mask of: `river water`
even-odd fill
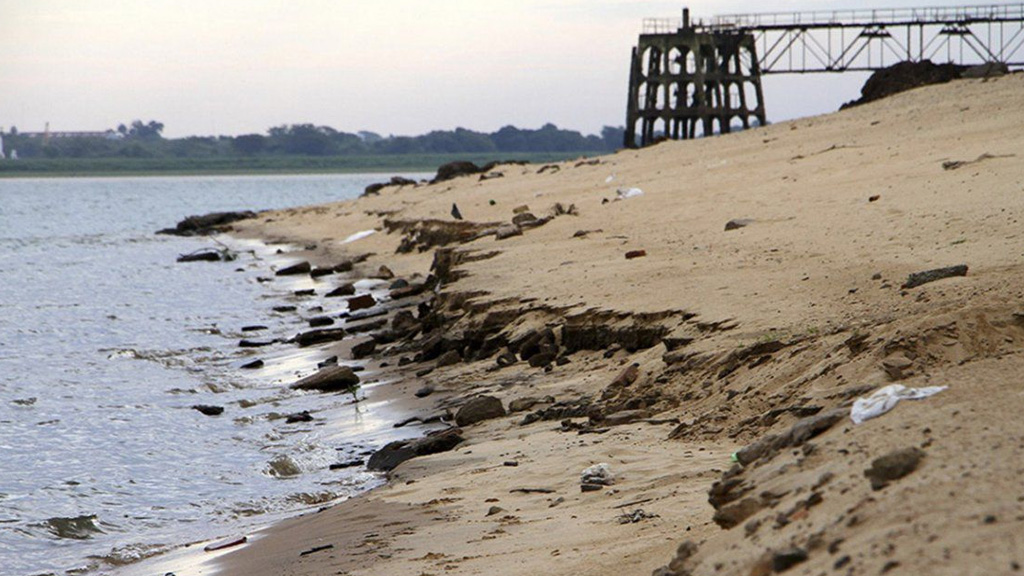
[[[245,325],[264,324],[269,328],[258,337],[289,337],[304,327],[297,315],[272,312],[289,298],[290,286],[260,282],[279,248],[221,237],[241,255],[232,263],[175,263],[176,256],[213,245],[211,239],[156,236],[154,230],[170,227],[185,216],[225,210],[280,208],[352,198],[380,175],[327,175],[323,176],[40,179],[0,180],[0,575],[103,573],[186,543],[219,537],[305,507],[316,506],[373,487],[380,479],[358,468],[329,472],[328,464],[359,456],[384,441],[388,426],[379,415],[351,403],[349,397],[295,393],[282,386],[316,362],[284,345],[258,352],[277,356],[276,370],[248,371],[238,369],[257,352],[237,347]],[[304,410],[315,412],[316,422],[288,424],[279,416]],[[190,408],[198,403],[225,406],[224,415],[210,417]]]

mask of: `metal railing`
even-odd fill
[[[819,11],[783,13],[737,14],[715,16],[711,20],[709,28],[730,28],[763,29],[800,26],[877,26],[934,23],[967,24],[974,22],[1017,21],[1024,19],[1024,4],[1002,4],[954,7],[899,8],[887,9]]]

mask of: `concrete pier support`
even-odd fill
[[[632,148],[646,146],[664,138],[687,139],[731,131],[734,124],[747,128],[765,124],[766,120],[758,57],[753,36],[741,31],[699,29],[690,25],[688,12],[684,12],[683,26],[674,32],[641,33],[638,44],[633,50],[627,106],[625,146]]]

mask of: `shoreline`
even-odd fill
[[[1024,74],[988,81],[962,81],[918,89],[841,113],[793,121],[711,139],[663,144],[542,172],[537,166],[499,166],[503,179],[462,178],[429,186],[394,186],[355,201],[277,211],[235,224],[233,235],[316,244],[317,259],[365,256],[363,270],[387,266],[398,278],[435,278],[437,299],[416,315],[416,333],[378,344],[390,364],[407,355],[402,395],[428,385],[438,390],[419,405],[454,409],[483,394],[526,409],[461,427],[465,441],[448,452],[413,458],[390,472],[388,485],[320,512],[273,525],[253,543],[216,559],[222,574],[476,574],[769,574],[779,572],[927,573],[1002,572],[1024,563],[1023,510],[1015,489],[1024,428],[1012,400],[1024,361],[1024,294],[1020,293],[1019,221],[1024,217],[1024,172],[1014,151],[1024,148],[1024,112],[1002,106],[1024,87]],[[848,419],[853,402],[889,384],[948,387],[933,398],[903,402],[891,412],[858,426]],[[964,272],[920,286],[906,282],[913,274],[961,264]],[[597,463],[608,463],[615,481],[586,488],[580,473]],[[872,477],[880,458],[911,458],[898,476]],[[375,233],[347,243],[349,233],[375,229]]]

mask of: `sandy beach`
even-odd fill
[[[322,267],[356,259],[356,274],[398,278],[426,288],[402,316],[379,328],[369,366],[393,385],[372,391],[422,416],[456,410],[477,395],[496,397],[507,414],[461,427],[462,442],[449,451],[410,459],[391,471],[386,488],[272,527],[216,561],[222,574],[272,575],[585,574],[1012,574],[1024,564],[1024,492],[1021,488],[1024,392],[1024,228],[1024,74],[921,88],[835,114],[792,121],[720,137],[678,142],[551,166],[502,164],[487,173],[431,184],[392,186],[354,201],[269,212],[234,224],[234,235],[315,247],[292,255]],[[887,413],[857,425],[849,419],[853,401],[893,385],[947,387],[930,398],[902,401]],[[348,361],[353,346],[375,338],[365,331],[324,349]],[[582,491],[581,471],[605,462],[613,476]],[[957,266],[948,276],[915,286],[911,274]],[[391,291],[397,305],[409,294]]]

